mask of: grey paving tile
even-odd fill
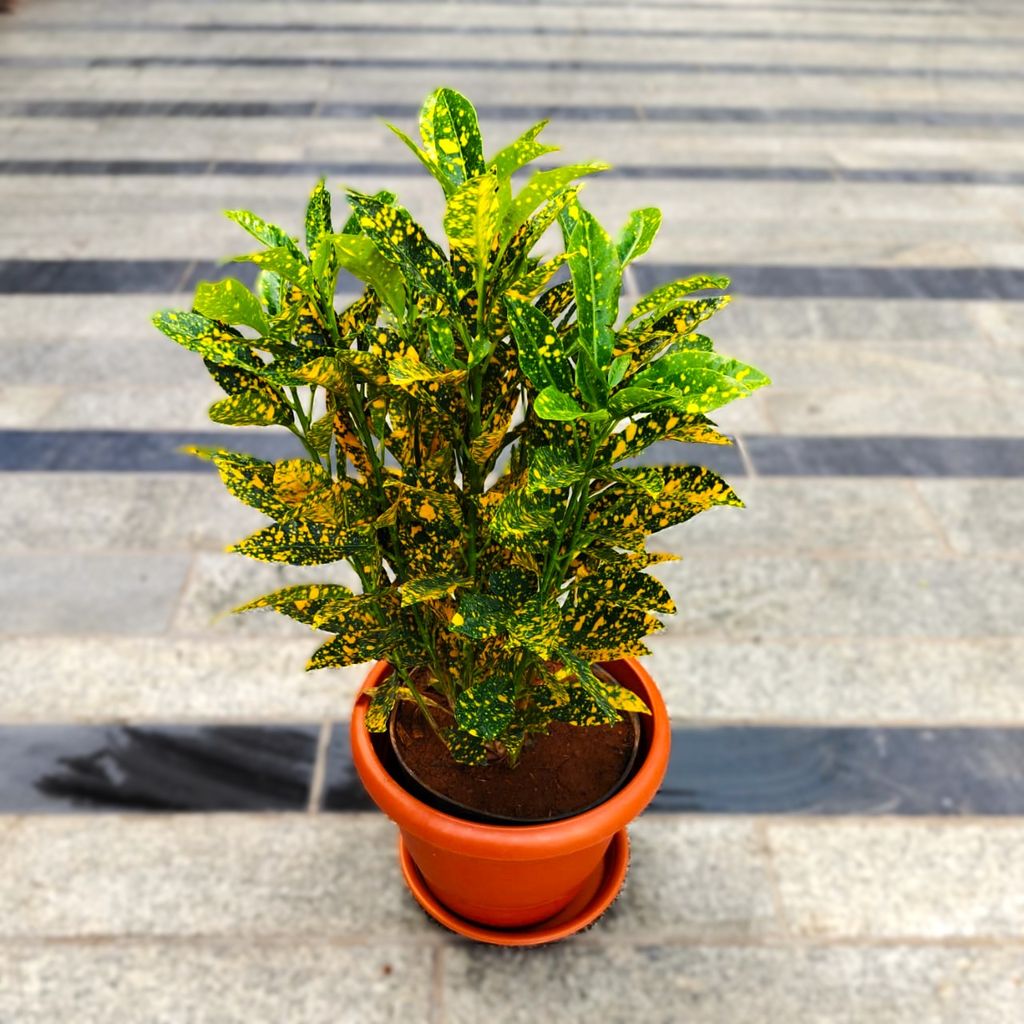
[[[167,628],[188,570],[188,557],[181,555],[71,555],[34,553],[30,555],[0,555],[0,602],[5,610],[0,629],[2,635],[158,634]]]
[[[0,722],[57,722],[164,721],[193,722],[314,722],[347,716],[367,667],[305,672],[304,667],[317,641],[308,633],[294,640],[285,640],[270,631],[264,637],[197,640],[162,637],[92,637],[0,638]]]
[[[266,609],[261,609],[237,615],[228,614],[230,610],[273,590],[303,582],[339,583],[360,591],[358,579],[347,564],[337,563],[331,565],[298,567],[263,563],[232,554],[197,554],[173,623],[173,632],[212,640],[243,636],[278,637],[292,639],[306,638],[310,644],[310,654],[318,643],[329,640],[330,636]]]
[[[0,428],[21,428],[36,425],[44,421],[48,412],[58,404],[61,393],[55,388],[27,388],[19,386],[7,386],[0,389]]]
[[[178,1024],[241,1024],[300,1019],[305,1024],[431,1024],[432,963],[430,949],[400,944],[341,945],[314,938],[260,945],[225,941],[183,945],[146,942],[87,945],[50,945],[39,943],[0,946],[0,968],[6,981],[0,992],[0,1018],[25,1024],[45,1024],[59,1017],[71,1017],[79,1024],[133,1024],[141,1020]]]
[[[900,939],[912,936],[931,939],[958,937],[1019,938],[1024,937],[1024,829],[1015,821],[992,827],[979,824],[946,825],[889,821],[876,823],[836,822],[834,827],[776,821],[767,825],[766,832],[784,914],[794,932],[805,937],[841,937],[849,939]]]
[[[139,474],[27,473],[5,475],[5,486],[0,492],[0,516],[8,527],[0,544],[8,552],[52,552],[56,536],[63,551],[192,551],[202,549],[222,551],[226,545],[265,525],[267,519],[228,495],[216,474]]]
[[[640,1019],[658,1024],[676,1024],[681,1018],[693,1024],[720,1024],[724,1021],[797,1020],[811,1024],[906,1024],[909,1020],[936,1024],[1009,1024],[1024,1008],[1019,951],[1015,949],[869,948],[698,948],[652,944],[594,947],[581,941],[541,952],[508,952],[478,947],[446,949],[444,1003],[450,1024],[469,1024],[491,1016],[508,1024],[527,1024],[537,1018],[537,992],[558,992],[559,1020],[567,1024],[582,1024],[598,1017],[609,1024],[629,1024]]]
[[[649,643],[654,654],[644,662],[661,689],[676,724],[684,724],[686,720],[746,722],[933,724],[1015,724],[1024,720],[1024,687],[1021,683],[1019,666],[1024,662],[1024,639],[1016,637],[964,641],[880,639],[869,637],[825,642],[788,639],[768,642],[727,637],[715,640],[691,636],[681,639],[658,634]]]
[[[754,557],[725,564],[713,554],[695,553],[684,562],[659,565],[659,575],[671,592],[680,595],[680,615],[668,618],[667,634],[694,637],[729,636],[736,640],[827,637],[920,638],[1012,637],[1019,632],[1019,609],[1024,591],[1024,563],[992,561],[835,559],[819,560]],[[675,543],[686,552],[684,534]]]
[[[340,816],[219,814],[140,816],[39,816],[22,818],[0,848],[0,903],[4,908],[0,934],[5,938],[82,938],[103,936],[310,937],[365,941],[384,938],[438,938],[438,934],[406,893],[394,854],[395,828],[382,814]]]
[[[685,939],[698,942],[759,938],[781,930],[771,890],[770,870],[762,838],[749,822],[686,817],[645,815],[630,828],[630,874],[621,895],[596,927],[595,936],[603,940],[652,942],[660,939]]]
[[[737,478],[732,485],[747,507],[739,511],[729,508],[710,510],[696,517],[671,537],[682,552],[721,551],[724,557],[790,552],[797,556],[832,554],[842,554],[866,557],[899,551],[904,555],[939,555],[949,552],[943,537],[907,482],[880,480],[769,478]],[[654,536],[649,547],[657,549],[661,538]],[[676,447],[675,451],[686,456],[686,448]]]
[[[922,480],[913,483],[955,550],[966,555],[1018,556],[1024,552],[1024,532],[1021,528],[1021,509],[1024,505],[1024,484],[1017,481],[950,481]]]

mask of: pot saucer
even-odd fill
[[[464,918],[445,907],[432,893],[399,836],[399,859],[403,875],[416,900],[428,915],[453,932],[476,941],[505,946],[531,946],[554,942],[570,936],[590,926],[607,910],[617,896],[626,876],[629,860],[628,831],[624,828],[615,834],[602,862],[569,905],[556,915],[540,923],[523,928],[506,929],[488,926]]]

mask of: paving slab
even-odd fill
[[[0,990],[0,1018],[22,1024],[45,1024],[63,1016],[80,1024],[134,1024],[141,1020],[166,1024],[241,1024],[293,1020],[308,1024],[433,1024],[433,958],[430,949],[399,944],[338,945],[315,938],[286,944],[221,942],[188,943],[120,942],[84,945],[36,944],[0,945],[0,971],[6,981]]]
[[[186,555],[45,554],[34,553],[30,555],[0,555],[0,601],[5,611],[0,627],[0,636],[35,635],[144,634],[159,633],[168,627],[190,563]]]
[[[1021,528],[1021,509],[1024,505],[1024,483],[1017,481],[1003,481],[998,484],[990,481],[930,481],[920,480],[913,483],[954,549],[960,554],[1018,557],[1024,554],[1024,532]]]
[[[920,822],[909,824],[894,820],[875,823],[844,821],[820,828],[814,823],[771,821],[765,830],[777,882],[782,911],[794,933],[808,938],[899,939],[911,936],[934,940],[951,938],[1024,939],[1024,826],[1012,820],[996,825],[978,822],[952,826]]]
[[[537,1018],[537,992],[557,993],[559,1022],[579,1024],[597,1019],[613,1024],[631,1024],[639,1019],[660,1024],[720,1024],[725,1021],[799,1021],[803,1024],[910,1024],[1010,1024],[1024,1009],[1024,971],[1019,950],[986,948],[854,947],[824,948],[693,947],[650,944],[593,947],[582,941],[539,952],[463,947],[444,951],[444,1007],[450,1024],[473,1024],[485,1017],[507,1024],[528,1024]]]

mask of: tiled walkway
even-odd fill
[[[354,0],[22,0],[0,29],[0,1024],[254,1024],[605,1022],[609,1024],[1019,1024],[1024,1014],[1024,9],[1012,0],[590,0],[389,3]],[[695,267],[731,274],[738,300],[713,323],[721,349],[765,369],[776,385],[719,417],[740,444],[725,467],[749,509],[711,512],[668,538],[687,559],[662,573],[682,606],[649,659],[677,726],[677,756],[656,810],[634,826],[631,877],[619,902],[593,930],[556,948],[512,954],[455,942],[416,910],[399,882],[390,824],[363,807],[348,766],[342,728],[360,671],[303,674],[311,634],[288,620],[214,618],[234,602],[310,574],[222,554],[255,520],[175,448],[205,431],[214,387],[197,362],[148,327],[154,308],[188,302],[188,289],[248,242],[219,212],[242,205],[297,229],[306,193],[321,170],[337,185],[392,187],[431,229],[440,222],[436,190],[380,121],[412,122],[421,97],[444,82],[475,98],[491,146],[544,115],[569,158],[609,158],[616,170],[587,184],[588,205],[613,224],[638,204],[664,207],[666,227],[628,286],[636,291]]]

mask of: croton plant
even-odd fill
[[[227,214],[265,247],[238,258],[260,268],[254,292],[233,278],[197,286],[191,311],[161,311],[153,321],[172,340],[199,354],[225,395],[209,409],[217,424],[284,427],[300,440],[305,456],[274,462],[224,449],[192,449],[214,464],[229,492],[273,521],[229,549],[262,561],[305,566],[349,562],[362,592],[333,581],[285,587],[241,608],[271,608],[333,636],[312,654],[310,670],[385,659],[395,670],[373,693],[367,723],[382,732],[397,701],[414,701],[460,763],[517,762],[525,741],[557,721],[583,726],[616,721],[621,711],[647,711],[640,699],[593,668],[596,662],[648,653],[643,639],[663,626],[658,616],[676,610],[667,591],[646,569],[673,556],[647,552],[645,538],[715,505],[742,504],[719,474],[695,465],[643,465],[638,457],[656,441],[729,444],[706,415],[768,382],[760,371],[717,353],[698,327],[727,302],[727,278],[704,275],[663,284],[620,314],[623,269],[650,247],[661,222],[659,209],[639,208],[613,238],[581,204],[579,179],[607,168],[599,162],[540,169],[520,183],[516,172],[556,148],[539,141],[544,121],[489,158],[485,156],[474,107],[459,93],[443,87],[428,97],[420,114],[421,145],[394,127],[443,191],[445,243],[434,242],[391,193],[347,191],[344,217],[332,217],[331,195],[322,179],[314,188],[305,215],[305,248],[287,232],[244,210]],[[538,244],[560,234],[562,245],[554,256],[535,256]]]

